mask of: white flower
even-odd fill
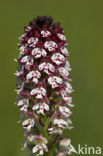
[[[29,104],[29,100],[27,99],[24,99],[20,100],[17,104],[17,106],[19,106],[21,111],[27,111],[27,108]]]
[[[61,50],[62,53],[66,56],[70,55],[69,54],[69,53],[66,47],[62,47]]]
[[[21,63],[25,63],[25,68],[28,69],[29,69],[32,64],[33,66],[33,62],[34,62],[32,57],[31,59],[31,57],[27,55],[23,57],[22,56]]]
[[[66,88],[65,89],[66,93],[70,94],[71,92],[72,94],[73,89],[72,91],[72,87],[70,83],[66,82],[65,85],[66,83]]]
[[[68,106],[73,107],[74,107],[74,104],[68,103],[67,104]]]
[[[37,70],[35,71],[31,71],[31,72],[27,74],[26,79],[30,79],[33,78],[33,80],[32,81],[36,84],[38,84],[38,80],[41,76],[40,72]]]
[[[62,134],[62,130],[60,128],[52,127],[48,129],[49,133],[51,134],[55,133]]]
[[[43,30],[41,31],[42,37],[47,37],[51,35],[52,34],[48,31]]]
[[[60,78],[56,76],[53,76],[48,78],[48,83],[53,87],[51,88],[55,88],[59,86],[58,84],[62,84],[63,82],[62,78]]]
[[[38,48],[34,48],[32,51],[32,56],[33,54],[34,58],[41,58],[39,57],[43,56],[45,57],[47,54],[47,52],[43,49]]]
[[[69,117],[71,114],[72,113],[69,108],[61,106],[59,106],[59,110],[65,117]]]
[[[19,38],[21,41],[26,35],[26,33],[22,34]]]
[[[36,88],[31,91],[30,94],[33,95],[37,94],[36,98],[38,99],[42,99],[44,95],[45,97],[46,93],[46,89],[42,87],[38,88]]]
[[[48,142],[46,138],[40,135],[34,135],[30,134],[28,137],[28,139],[31,143],[32,141],[36,144],[40,144],[40,146],[43,142],[43,144],[47,144]]]
[[[46,150],[44,151],[48,152],[48,149],[46,145],[42,143],[40,146],[39,144],[34,147],[32,151],[34,152],[32,153],[36,153],[39,149],[40,151],[40,153],[35,156],[42,155],[44,154],[43,150]]]
[[[44,45],[44,47],[50,51],[54,51],[57,47],[58,48],[57,44],[53,41],[46,41]]]
[[[29,46],[31,47],[35,47],[38,41],[38,38],[33,38],[33,37],[29,39],[28,42]]]
[[[53,123],[55,124],[53,125],[59,125],[57,126],[64,129],[68,128],[68,122],[62,119],[54,119]]]
[[[67,102],[71,103],[72,98],[70,97],[68,97],[67,92],[64,90],[62,90],[61,93],[63,99]]]
[[[26,45],[21,45],[19,49],[20,50],[20,54],[25,54],[27,50],[26,47],[27,47],[27,43]]]
[[[66,41],[66,37],[62,34],[59,34],[58,32],[57,36],[63,41]]]
[[[23,128],[28,130],[29,132],[30,130],[34,125],[34,120],[32,119],[28,119],[24,121],[22,125],[23,125]]]
[[[43,149],[41,145],[37,145],[33,148],[32,152],[33,150],[33,153],[36,153],[39,149],[40,151],[40,153],[35,156],[42,155],[43,155]]]
[[[52,73],[53,72],[55,71],[55,67],[50,63],[46,63],[44,62],[39,65],[39,70],[43,70],[45,73],[50,74],[49,69]]]
[[[32,29],[32,28],[29,26],[24,29],[28,32]]]
[[[58,53],[55,53],[57,54],[53,54],[51,58],[53,62],[57,64],[58,65],[62,64],[63,62],[64,60],[65,62],[65,58],[62,54]]]
[[[59,70],[60,74],[64,77],[67,77],[69,75],[68,70],[62,67],[60,67]]]
[[[65,156],[66,152],[61,152],[56,155],[57,156]]]
[[[66,61],[65,68],[66,70],[70,71],[71,70],[69,61]]]
[[[40,113],[44,115],[44,110],[49,111],[49,106],[45,103],[39,103],[35,105],[34,105],[32,109],[35,110],[39,109],[38,113]]]

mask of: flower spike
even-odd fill
[[[72,97],[69,95],[73,92],[70,82],[70,78],[69,71],[71,70],[70,65],[67,59],[69,53],[67,47],[67,40],[64,34],[64,30],[60,27],[60,23],[53,23],[53,19],[51,17],[43,16],[39,16],[28,24],[30,25],[24,28],[24,34],[19,38],[20,42],[18,46],[20,52],[19,57],[15,60],[18,64],[17,70],[15,74],[17,77],[17,97],[16,104],[22,113],[19,121],[23,120],[22,124],[24,131],[25,140],[23,149],[27,147],[33,155],[40,156],[38,155],[43,155],[47,154],[53,156],[62,156],[69,155],[73,152],[76,152],[69,138],[63,138],[62,136],[65,128],[69,130],[72,128],[72,122],[70,119],[72,112],[70,109],[74,106],[72,103]]]

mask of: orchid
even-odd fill
[[[57,35],[61,40],[66,41],[66,37],[63,35],[58,33]]]
[[[35,47],[38,41],[38,38],[33,38],[33,37],[28,40],[28,45],[31,47]]]
[[[39,103],[33,106],[35,107],[31,108],[34,110],[38,110],[39,109],[38,113],[40,113],[44,115],[44,110],[49,111],[49,106],[45,103]]]
[[[62,54],[56,53],[57,54],[53,54],[53,56],[51,58],[54,63],[58,65],[62,64],[64,62],[65,58]]]
[[[34,62],[32,57],[28,56],[24,56],[24,58],[23,56],[20,62],[24,64],[25,64],[25,69],[29,70],[31,65],[33,65],[33,61]]]
[[[41,31],[42,37],[47,37],[51,35],[52,34],[48,31],[41,30],[43,31]]]
[[[55,67],[50,63],[46,63],[44,62],[39,65],[39,70],[43,70],[46,74],[50,75],[50,72],[54,72],[55,71]]]
[[[46,43],[45,41],[44,47],[50,51],[54,51],[58,46],[57,45],[54,41],[47,41]]]
[[[27,74],[26,79],[29,79],[34,78],[32,80],[36,85],[38,82],[38,80],[41,76],[40,72],[37,70],[35,71],[31,71],[31,72]]]
[[[23,128],[28,130],[29,132],[30,130],[34,125],[34,120],[32,119],[28,119],[24,121],[22,125],[23,125]]]
[[[44,56],[44,58],[47,54],[47,53],[44,49],[36,48],[32,50],[32,56],[33,54],[34,58],[38,58],[42,56]]]
[[[28,26],[24,28],[24,33],[19,37],[20,42],[18,46],[20,53],[18,58],[14,60],[18,63],[18,67],[15,74],[17,77],[16,89],[17,95],[16,104],[20,110],[21,113],[20,118],[20,123],[22,120],[22,124],[24,132],[25,139],[23,142],[24,145],[22,149],[28,148],[32,156],[34,155],[39,156],[39,155],[50,156],[64,156],[69,155],[73,152],[75,152],[75,150],[71,143],[71,140],[67,138],[63,138],[63,134],[64,130],[69,130],[73,128],[72,123],[70,117],[72,113],[71,109],[74,105],[72,103],[72,98],[70,95],[73,91],[72,87],[70,83],[71,79],[70,78],[70,73],[71,69],[70,64],[67,58],[69,54],[67,47],[67,41],[65,35],[64,37],[64,32],[59,23],[53,23],[53,18],[45,16],[40,17],[40,16],[30,22]]]
[[[54,77],[49,77],[48,79],[48,83],[53,87],[51,88],[55,88],[59,86],[60,83],[61,85],[63,81],[62,78],[56,77],[58,76],[52,76]]]
[[[24,99],[20,100],[17,104],[17,106],[19,106],[21,111],[25,111],[23,112],[27,111],[27,108],[29,104],[29,100],[27,99]]]
[[[39,99],[44,98],[42,97],[46,95],[46,91],[45,88],[41,87],[40,88],[36,88],[32,90],[31,90],[30,94],[33,95],[37,94],[36,98]]]
[[[43,151],[44,149],[47,153],[48,151],[48,149],[46,145],[44,144],[40,145],[36,145],[34,148],[33,146],[33,153],[36,153],[39,149],[40,151],[40,153],[35,156],[42,155],[43,155]]]

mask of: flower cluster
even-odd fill
[[[70,83],[70,79],[69,72],[71,70],[70,65],[67,59],[69,55],[67,48],[67,43],[66,38],[64,35],[63,29],[60,27],[60,23],[52,23],[52,18],[44,16],[42,17],[38,17],[29,23],[29,27],[24,27],[25,32],[20,38],[19,48],[20,52],[19,58],[15,59],[18,63],[18,67],[16,72],[17,80],[17,94],[18,94],[17,98],[16,103],[22,113],[20,121],[24,117],[22,116],[26,117],[22,124],[24,131],[24,135],[26,139],[24,142],[24,148],[27,147],[34,153],[38,155],[42,155],[46,152],[50,152],[54,145],[56,150],[52,151],[55,152],[56,151],[55,155],[59,156],[72,153],[70,152],[75,152],[72,147],[71,151],[70,144],[70,139],[66,138],[60,140],[64,129],[71,129],[72,122],[69,118],[72,112],[71,113],[70,107],[73,107],[72,102],[72,98],[70,95],[72,92],[72,87]],[[62,145],[66,147],[61,151],[62,148],[59,147]],[[59,153],[58,155],[57,150]]]

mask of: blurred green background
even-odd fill
[[[65,32],[65,34],[68,40],[69,46],[70,55],[69,59],[71,64],[72,70],[71,75],[73,88],[75,91],[72,96],[73,96],[73,103],[76,105],[73,109],[72,119],[74,127],[68,134],[72,140],[72,143],[76,149],[78,144],[92,146],[96,147],[97,146],[103,147],[103,82],[103,0],[39,0],[0,0],[0,65],[0,101],[1,105],[0,118],[0,156],[28,156],[27,151],[20,151],[22,137],[22,126],[17,123],[19,116],[19,112],[15,105],[13,104],[15,100],[16,94],[14,91],[15,87],[15,77],[13,74],[16,69],[16,63],[12,60],[19,55],[17,48],[18,41],[18,37],[23,33],[23,29],[24,25],[28,25],[28,22],[38,15],[43,15],[52,16],[54,19],[54,21],[60,21]]]

